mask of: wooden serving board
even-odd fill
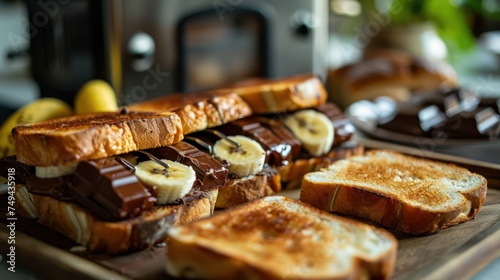
[[[428,236],[416,237],[394,233],[399,241],[398,254],[393,279],[449,279],[466,278],[476,273],[496,258],[500,257],[500,178],[500,165],[467,160],[434,153],[421,154],[422,152],[416,149],[368,141],[364,143],[369,148],[389,148],[413,155],[430,158],[465,166],[474,171],[487,177],[489,185],[486,202],[475,219]],[[112,257],[103,255],[98,255],[80,251],[81,247],[69,239],[30,220],[18,217],[16,224],[16,264],[29,268],[43,279],[170,279],[164,270],[165,264],[165,245],[156,247],[136,253]],[[0,226],[0,253],[5,256],[10,248],[7,242],[9,232],[2,219]],[[300,194],[297,189],[278,194],[297,199]],[[0,218],[4,219],[6,209],[5,196],[1,196]]]

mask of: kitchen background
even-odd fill
[[[412,50],[419,55],[433,59],[443,59],[451,63],[459,73],[461,86],[473,89],[483,96],[498,95],[500,50],[499,17],[500,2],[496,0],[473,1],[465,0],[437,1],[456,4],[453,10],[444,5],[435,4],[426,10],[422,8],[427,1],[349,0],[288,1],[288,6],[279,1],[252,1],[252,9],[263,11],[263,26],[253,17],[236,11],[247,4],[244,0],[224,1],[195,1],[201,4],[180,4],[175,1],[147,1],[141,6],[128,1],[103,1],[99,4],[91,4],[92,1],[25,1],[1,0],[0,23],[0,121],[6,118],[7,114],[41,95],[59,96],[70,102],[83,83],[94,78],[102,78],[112,83],[118,95],[130,96],[134,88],[153,68],[159,81],[158,89],[148,90],[146,99],[176,91],[189,91],[206,88],[255,76],[279,77],[313,71],[324,78],[327,72],[359,59],[365,49],[391,26],[404,24],[417,26],[410,32],[404,32],[404,41],[413,43]],[[188,12],[203,8],[217,11],[218,18],[199,20]],[[200,36],[201,24],[223,26],[206,36]],[[399,11],[390,11],[397,2],[408,3]],[[220,53],[213,49],[224,49],[225,66],[220,63]],[[184,28],[184,36],[176,37],[175,29]],[[176,65],[181,65],[187,74],[182,75]],[[135,101],[123,97],[121,103]],[[185,80],[182,86],[177,85],[178,79]],[[196,19],[190,22],[185,19],[190,16]],[[114,60],[111,54],[121,56]],[[179,22],[189,22],[181,27]]]
[[[28,1],[0,0],[0,123],[20,107],[40,97],[49,96],[57,97],[72,105],[74,97],[85,82],[94,79],[104,79],[112,85],[120,106],[175,92],[190,92],[224,85],[247,78],[262,77],[281,77],[310,72],[316,73],[325,81],[329,72],[360,59],[364,51],[373,47],[381,40],[388,40],[396,46],[431,60],[442,60],[451,64],[458,73],[460,87],[471,89],[482,97],[500,97],[500,0],[405,1],[399,0],[340,0],[290,1],[270,0],[162,1],[148,0],[141,3],[127,0],[110,0],[97,2],[81,0],[67,1],[52,0]],[[496,142],[480,143],[471,142],[466,145],[439,145],[436,151],[493,162],[500,163],[500,149]],[[339,94],[331,90],[330,95]]]
[[[251,1],[269,12],[263,16],[269,19],[261,22],[254,20],[262,15],[254,14],[251,9],[236,17],[231,12],[246,5],[249,0],[217,1],[188,1],[164,1],[161,5],[156,1],[140,1],[140,5],[127,1],[104,1],[96,8],[92,1],[14,1],[0,0],[0,123],[20,107],[42,96],[57,96],[71,102],[78,89],[85,81],[96,78],[105,79],[113,85],[122,104],[136,101],[132,95],[146,75],[153,75],[159,85],[140,98],[145,99],[181,90],[192,91],[215,86],[252,76],[277,77],[313,71],[324,79],[328,71],[358,60],[372,39],[379,36],[383,29],[396,23],[417,24],[421,30],[414,34],[407,32],[398,36],[417,40],[408,47],[425,58],[446,60],[457,70],[461,86],[472,89],[480,96],[500,98],[500,0],[436,0],[430,9],[423,8],[429,1],[405,1],[404,8],[398,12],[391,11],[391,0]],[[218,39],[201,37],[198,29],[214,23],[214,18],[184,25],[188,32],[183,45],[172,29],[179,21],[178,15],[202,2],[207,3],[209,8],[218,10],[216,22],[224,27],[213,34]],[[498,163],[500,159],[500,145],[496,142],[492,144],[472,144],[464,146],[442,147],[437,151]],[[0,279],[36,279],[33,275],[20,269],[20,273],[4,275],[5,262],[0,259]],[[487,279],[500,271],[500,261],[495,261],[474,279]],[[237,42],[228,46],[229,51],[222,54],[206,46],[217,46],[232,38]],[[236,58],[232,66],[224,65],[227,69],[210,59],[219,56],[225,59]],[[184,48],[182,65],[174,66],[175,48]],[[48,26],[44,23],[46,15],[52,12],[57,20],[67,20],[63,23],[57,22]],[[108,15],[104,20],[89,13],[94,12]],[[30,43],[43,43],[36,49],[30,49]],[[196,48],[193,43],[202,42],[206,48]],[[72,55],[64,52],[70,47],[76,50]],[[224,71],[230,71],[235,76],[228,78]],[[201,74],[191,69],[201,69]],[[196,52],[205,52],[203,57]]]
[[[155,13],[152,8],[145,7],[157,5],[153,0],[146,5],[136,6],[126,1],[101,1],[114,4],[91,5],[86,1],[35,1],[47,4],[41,5],[32,1],[12,1],[2,0],[0,24],[0,60],[2,119],[9,110],[15,109],[38,96],[56,80],[55,75],[68,76],[79,76],[71,81],[60,80],[59,88],[51,95],[56,95],[71,83],[71,89],[65,89],[68,101],[85,81],[96,77],[113,80],[104,73],[112,60],[104,54],[97,54],[91,50],[97,47],[107,48],[106,42],[99,42],[101,37],[113,37],[103,34],[110,26],[124,33],[120,42],[130,53],[121,55],[123,63],[128,63],[131,69],[144,76],[144,69],[155,68],[151,56],[173,55],[178,40],[173,35],[174,22],[182,19],[177,15],[198,7],[194,5],[166,5],[164,10]],[[289,12],[284,12],[285,6],[276,1],[268,1],[281,12],[269,16],[271,25],[265,28],[275,31],[272,35],[288,43],[303,44],[302,55],[296,59],[303,59],[298,62],[287,60],[290,56],[280,55],[295,46],[267,44],[280,49],[267,51],[277,57],[267,71],[242,73],[239,78],[252,75],[277,77],[311,71],[324,76],[327,69],[334,69],[358,59],[364,49],[384,28],[400,22],[420,22],[433,23],[444,35],[446,46],[441,46],[439,42],[426,42],[427,54],[450,61],[460,75],[461,85],[477,90],[481,95],[495,95],[495,88],[498,84],[499,54],[498,19],[499,0],[472,1],[450,1],[459,5],[462,18],[456,19],[452,11],[443,10],[433,14],[411,6],[408,10],[417,14],[406,16],[405,12],[387,14],[392,1],[331,0],[327,1],[309,1],[321,3],[314,5],[292,4]],[[230,22],[231,10],[244,4],[243,0],[230,2],[235,6],[217,6],[217,0],[206,6],[212,9],[220,9],[218,23]],[[233,48],[255,44],[260,31],[251,30],[250,23],[247,29],[242,28],[233,30],[247,32]],[[112,24],[113,17],[126,17],[125,24]],[[106,19],[99,23],[97,15],[81,14],[86,12],[103,14]],[[216,66],[204,61],[202,68],[213,70]],[[328,14],[320,14],[319,10],[326,10],[317,6],[329,5]],[[166,28],[152,38],[147,34],[156,32],[151,25],[156,29]],[[327,17],[328,28],[316,25]],[[155,60],[172,64],[173,58]],[[194,40],[207,39],[193,33]],[[30,40],[39,45],[30,50]],[[291,31],[295,34],[291,39],[285,36]],[[253,1],[264,5],[270,5],[265,1]],[[322,65],[315,60],[321,54]],[[217,82],[205,81],[207,87]],[[162,70],[175,67],[161,65]],[[30,54],[35,56],[36,61],[30,61]],[[46,19],[54,13],[54,21]],[[46,52],[42,56],[37,49],[42,49]],[[89,65],[98,61],[104,65]],[[171,22],[158,17],[172,18]],[[80,31],[77,37],[71,32]],[[165,83],[175,83],[170,78]],[[406,38],[417,35],[405,34]],[[165,36],[171,41],[163,42]],[[241,60],[234,64],[249,62]],[[316,48],[312,55],[311,46]],[[402,1],[410,3],[423,1]],[[159,94],[154,92],[149,98]],[[39,69],[42,65],[49,68]],[[152,32],[143,32],[149,28]],[[52,73],[43,75],[43,71]],[[34,77],[39,83],[33,83]],[[83,58],[90,58],[90,63]],[[285,27],[277,26],[283,23]],[[78,48],[77,44],[84,44]]]

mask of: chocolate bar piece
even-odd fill
[[[28,192],[39,195],[49,196],[58,200],[65,201],[73,201],[75,200],[72,195],[69,194],[68,189],[68,185],[71,179],[74,176],[70,175],[54,178],[39,178],[32,174],[25,183],[25,187],[30,191]]]
[[[443,125],[436,127],[434,133],[436,137],[440,135],[437,133],[445,134],[447,138],[454,138],[463,139],[472,138],[470,139],[479,138],[483,138],[487,136],[478,130],[479,123],[475,117],[481,110],[479,108],[471,112],[461,112],[446,120],[446,121]]]
[[[16,184],[23,184],[27,181],[29,177],[35,173],[35,168],[22,163],[17,161],[15,156],[9,156],[0,159],[0,177],[8,178],[9,176],[13,176]],[[9,170],[13,170],[13,172],[9,172]]]
[[[400,133],[417,136],[431,136],[431,131],[425,130],[421,127],[420,122],[418,115],[423,108],[419,106],[411,107],[404,110],[400,110],[393,119],[385,123],[377,125],[381,128],[391,131],[396,131]]]
[[[227,135],[244,135],[260,143],[266,151],[266,162],[273,166],[279,166],[288,164],[292,159],[292,148],[290,144],[284,142],[269,129],[264,126],[254,117],[249,117],[231,122],[220,127],[219,130]]]
[[[282,142],[287,144],[291,146],[291,154],[292,158],[294,158],[301,153],[302,144],[284,124],[280,121],[268,118],[260,117],[255,117],[257,121],[259,121],[261,125],[271,130]]]
[[[330,119],[331,119],[334,126],[335,133],[333,147],[338,147],[341,143],[346,142],[350,139],[355,132],[355,127],[351,123],[345,116],[339,107],[333,103],[325,103],[313,109],[326,115]]]
[[[500,116],[498,112],[497,100],[490,98],[480,98],[471,91],[466,89],[454,89],[454,90],[443,92],[436,92],[429,96],[424,96],[400,107],[398,112],[393,119],[388,122],[379,124],[378,127],[388,130],[415,136],[449,139],[497,139],[500,135]]]
[[[218,161],[206,153],[201,151],[188,143],[182,141],[182,142],[168,146],[147,150],[152,154],[161,159],[167,159],[181,163],[192,167],[196,174],[197,178],[201,183],[199,186],[201,190],[208,190],[225,184],[228,174],[228,170]]]
[[[146,188],[131,171],[127,169],[114,159],[108,158],[81,162],[77,167],[76,173],[73,178],[68,189],[69,193],[74,196],[77,201],[85,206],[103,219],[110,220],[118,220],[137,216],[142,212],[150,209],[154,206],[155,199]]]

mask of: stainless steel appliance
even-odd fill
[[[118,92],[122,105],[176,92],[196,91],[221,86],[241,79],[257,77],[280,77],[309,72],[313,72],[324,78],[326,70],[326,55],[328,35],[328,2],[324,0],[206,0],[188,1],[166,0],[146,0],[142,1],[122,0],[91,1],[85,0],[61,1],[53,0],[56,12],[50,13],[41,5],[42,1],[27,1],[31,26],[35,25],[44,11],[49,15],[47,24],[37,27],[38,31],[31,39],[31,53],[33,64],[33,76],[41,86],[42,95],[56,95],[70,101],[76,91],[87,79],[98,78],[108,80]]]

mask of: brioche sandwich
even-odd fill
[[[320,80],[315,75],[302,75],[293,77],[272,80],[262,79],[242,82],[228,88],[214,90],[200,94],[188,94],[172,100],[170,96],[130,105],[126,108],[132,111],[165,112],[173,111],[181,117],[186,137],[186,141],[200,149],[222,160],[235,160],[229,165],[230,179],[220,188],[216,208],[226,208],[258,198],[279,192],[283,188],[298,188],[304,174],[321,168],[336,160],[363,153],[363,146],[350,140],[355,130],[349,121],[335,104],[326,102],[326,92]],[[234,153],[233,144],[229,141],[220,141],[225,144],[224,150],[233,152],[220,156],[220,150],[214,149],[216,142],[225,136],[241,138],[243,136],[254,140],[247,147],[251,150],[258,149],[260,145],[265,151],[265,158],[261,155],[254,157],[249,154]],[[203,116],[217,115],[206,112],[211,110],[213,104],[217,105],[220,112],[231,112],[232,118],[225,117],[221,119]],[[247,112],[246,108],[237,107],[243,103],[248,104],[254,114],[250,117],[234,118],[236,112]],[[187,97],[193,102],[191,106],[180,106]],[[223,135],[215,135],[205,129],[211,127]],[[235,99],[233,95],[239,96],[243,101]],[[246,159],[246,163],[238,164],[242,159]],[[233,169],[245,171],[235,173]]]
[[[456,166],[400,154],[392,151],[374,150],[363,156],[357,156],[335,162],[320,171],[308,173],[304,176],[301,187],[300,200],[318,208],[331,212],[344,214],[369,220],[385,227],[413,235],[429,234],[450,226],[470,220],[479,212],[485,200],[487,189],[487,180],[482,176],[471,172],[466,169]]]
[[[118,112],[87,115],[60,119],[41,123],[21,126],[14,129],[13,134],[17,149],[16,161],[3,160],[2,165],[13,166],[18,170],[28,170],[15,167],[21,164],[36,165],[32,174],[25,174],[25,181],[16,181],[16,199],[22,209],[18,210],[21,215],[36,219],[41,224],[55,230],[87,247],[89,251],[114,254],[143,249],[159,242],[163,242],[167,229],[174,224],[200,218],[212,214],[217,192],[216,188],[201,190],[192,188],[196,179],[196,175],[192,167],[164,160],[164,165],[157,165],[148,169],[139,165],[144,164],[155,165],[154,161],[140,163],[131,170],[116,159],[131,163],[120,157],[126,153],[144,149],[177,144],[183,137],[179,118],[175,114],[123,113]],[[154,167],[171,178],[164,187],[159,184],[151,185],[144,178],[155,178]],[[168,166],[169,170],[165,171],[163,166]],[[183,203],[179,203],[177,199],[182,199]],[[26,152],[30,146],[31,152]],[[38,153],[37,157],[32,155]]]
[[[262,197],[277,193],[283,188],[297,188],[300,184],[303,175],[308,172],[318,170],[336,160],[354,155],[363,154],[363,146],[359,145],[353,141],[349,141],[354,131],[352,127],[335,104],[326,103],[312,109],[306,109],[281,115],[279,119],[266,115],[255,115],[227,123],[214,129],[231,139],[250,138],[253,143],[242,150],[256,150],[259,146],[263,148],[259,156],[259,165],[249,165],[246,161],[257,162],[256,158],[253,153],[238,153],[233,142],[223,141],[223,150],[231,152],[223,155],[219,150],[220,144],[219,138],[210,132],[202,131],[187,135],[185,140],[195,145],[205,143],[201,146],[215,147],[212,154],[217,158],[229,161],[230,176],[228,182],[219,188],[219,194],[216,204],[216,208],[227,208]],[[239,166],[247,167],[245,171],[239,175],[233,168],[242,170]],[[252,166],[253,173],[247,169]]]
[[[388,232],[363,223],[330,214],[295,200],[277,196],[272,196],[250,202],[214,215],[208,218],[172,228],[168,233],[168,238],[166,270],[172,276],[179,277],[213,279],[388,279],[393,271],[397,249],[397,240]]]
[[[0,163],[2,167],[17,166],[16,170],[27,171],[17,183],[17,199],[23,207],[19,212],[69,237],[92,251],[110,253],[120,253],[142,249],[164,241],[166,231],[170,226],[213,214],[219,185],[224,185],[227,175],[227,168],[219,161],[188,144],[180,141],[184,138],[184,127],[195,130],[200,128],[189,126],[190,121],[185,114],[182,119],[176,112],[134,112],[124,109],[119,112],[86,114],[15,127],[12,133],[18,152],[15,159],[3,159]],[[177,111],[184,111],[201,103],[206,104],[205,119],[219,119],[206,126],[216,125],[251,114],[251,109],[236,94],[218,95],[207,102],[207,97],[193,101],[173,96],[178,105]],[[169,156],[158,159],[154,154],[160,148],[170,149]],[[191,118],[199,119],[199,114]]]

